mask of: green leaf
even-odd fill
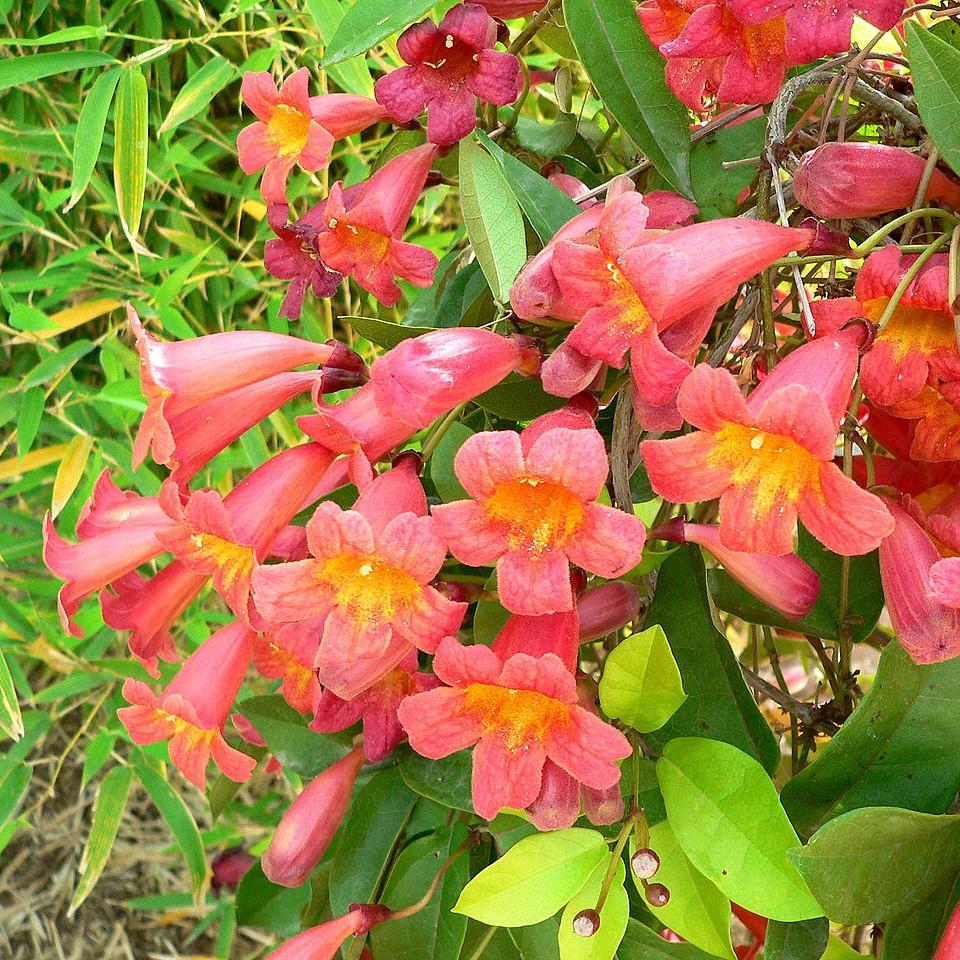
[[[274,932],[283,937],[290,937],[301,931],[300,916],[310,900],[311,886],[309,880],[297,887],[289,888],[274,884],[265,877],[259,860],[245,873],[238,886],[236,896],[237,922],[245,926],[259,926]]]
[[[20,740],[24,733],[23,720],[12,676],[2,650],[0,650],[0,731],[12,739]]]
[[[84,97],[77,125],[72,158],[72,182],[70,198],[63,211],[69,211],[82,196],[88,185],[100,153],[107,117],[122,70],[116,67],[102,72]]]
[[[602,860],[579,893],[566,905],[561,918],[558,936],[560,960],[613,960],[626,929],[629,918],[629,900],[624,886],[625,878],[625,868],[622,859],[617,862],[612,884],[600,914],[600,927],[593,936],[586,938],[573,933],[573,920],[582,910],[595,908],[601,891],[601,887],[611,859],[609,854]]]
[[[640,26],[635,6],[630,0],[564,0],[563,6],[566,24],[581,60],[600,98],[625,131],[675,189],[688,196],[692,196],[689,163],[690,146],[688,113],[666,86],[663,60]]]
[[[38,386],[25,391],[22,396],[17,424],[17,457],[24,457],[31,449],[36,438],[45,407],[46,398],[44,390]]]
[[[310,730],[304,717],[292,708],[278,694],[248,698],[239,705],[239,712],[251,722],[264,739],[270,751],[285,768],[305,778],[312,778],[348,753],[350,749],[350,737],[346,734],[323,735]]]
[[[663,907],[648,907],[659,923],[675,932],[689,942],[716,956],[734,960],[730,931],[731,908],[728,898],[712,883],[693,866],[678,843],[667,820],[650,827],[650,846],[659,856],[661,864],[656,876],[656,881],[665,885],[670,892],[670,898]],[[630,855],[636,851],[636,838],[631,838]],[[638,891],[642,893],[642,884],[634,877]]]
[[[960,897],[960,877],[952,883],[945,884],[922,902],[903,914],[885,922],[879,953],[880,960],[927,960],[934,955],[942,933]]]
[[[424,909],[410,917],[375,927],[371,933],[372,952],[376,956],[388,957],[392,960],[458,960],[468,920],[450,911],[458,894],[469,878],[469,858],[461,855],[444,875],[439,890]],[[418,900],[424,895],[436,875],[439,864],[444,862],[469,835],[469,831],[462,823],[414,841],[402,851],[393,866],[383,894],[378,900],[395,910]]]
[[[433,0],[358,0],[347,11],[327,47],[320,66],[325,69],[368,50],[387,37],[419,19],[433,7]]]
[[[417,798],[405,784],[395,767],[376,773],[364,787],[354,795],[345,821],[341,827],[330,875],[330,902],[334,916],[345,913],[352,902],[368,902],[373,899],[391,858],[392,851],[412,812]]]
[[[408,787],[416,793],[448,808],[472,812],[473,808],[471,789],[472,757],[468,751],[462,750],[440,760],[431,760],[423,757],[408,748],[403,748],[399,754],[399,771]]]
[[[880,922],[908,911],[956,876],[960,863],[960,816],[936,816],[890,807],[866,807],[837,817],[818,830],[806,846],[790,855],[830,919],[843,924],[862,924]]]
[[[621,720],[642,733],[658,730],[673,715],[686,699],[679,670],[661,625],[655,625],[622,641],[607,657],[599,687],[600,702],[604,713],[613,718]]]
[[[105,866],[112,850],[126,806],[127,798],[132,779],[132,770],[127,766],[117,766],[108,772],[99,787],[94,805],[92,823],[79,867],[80,877],[66,916],[71,917],[93,889]]]
[[[454,460],[457,452],[466,440],[473,435],[473,431],[460,422],[454,422],[436,447],[430,460],[430,475],[439,495],[446,502],[470,498],[457,478],[454,468]]]
[[[558,938],[558,924],[554,918],[550,918],[540,923],[523,927],[509,928],[509,935],[520,954],[522,960],[560,960]]]
[[[60,29],[36,38],[15,37],[10,39],[0,39],[0,46],[8,46],[12,45],[32,47],[74,42],[86,39],[102,39],[107,31],[105,26],[82,25]]]
[[[768,924],[764,948],[764,960],[820,960],[826,950],[829,938],[829,923],[824,916],[807,920],[789,923],[773,920]]]
[[[723,167],[724,163],[758,156],[764,150],[766,127],[766,120],[758,118],[717,130],[698,141],[692,148],[690,166],[694,198],[700,210],[698,220],[735,216],[737,211],[737,198],[744,188],[749,187],[756,175],[755,164],[741,164],[731,167]]]
[[[145,252],[138,237],[144,202],[148,146],[148,97],[146,81],[139,66],[128,66],[123,69],[117,89],[114,105],[114,185],[122,228],[132,247],[139,252]]]
[[[328,73],[340,88],[347,92],[372,98],[374,89],[369,69],[364,56],[358,56],[329,68]],[[306,7],[317,27],[322,42],[325,46],[333,38],[345,14],[345,8],[336,0],[306,0]]]
[[[688,943],[671,943],[666,941],[654,930],[631,918],[617,954],[618,960],[715,960],[714,956]]]
[[[920,115],[934,144],[942,157],[956,173],[960,173],[960,76],[960,50],[924,27],[909,21],[907,27],[908,54],[913,76],[913,85]]]
[[[25,84],[53,75],[117,62],[112,56],[98,51],[61,51],[13,57],[0,61],[0,91],[16,85]]]
[[[550,395],[545,392],[539,379],[522,377],[516,374],[511,374],[500,383],[474,399],[477,404],[497,416],[514,421],[531,420],[542,414],[562,407],[566,403],[565,399]]]
[[[960,755],[954,746],[960,739],[960,658],[935,665],[915,665],[899,644],[893,641],[883,651],[873,686],[835,737],[818,751],[816,760],[785,785],[781,799],[797,831],[807,837],[824,821],[854,809],[869,806],[897,806],[929,813],[946,812],[960,786]]]
[[[116,735],[107,731],[102,731],[87,742],[85,752],[81,782],[81,791],[93,779],[109,758],[117,739]]]
[[[771,774],[779,764],[780,754],[777,742],[746,685],[727,639],[714,624],[705,585],[705,572],[700,550],[687,546],[678,550],[666,560],[660,568],[654,600],[645,624],[660,624],[669,640],[672,652],[680,669],[687,700],[662,729],[648,736],[648,743],[660,750],[673,736],[696,736],[725,741],[756,758]]]
[[[94,348],[94,343],[89,340],[83,339],[74,342],[60,349],[49,353],[25,376],[22,385],[26,390],[52,379],[71,367]]]
[[[523,838],[503,856],[472,879],[463,890],[453,910],[491,926],[524,926],[538,923],[553,915],[581,890],[595,868],[606,858],[607,848],[602,835],[592,830],[573,828]]]
[[[792,921],[820,917],[824,912],[811,895],[797,869],[788,858],[788,853],[798,848],[800,843],[782,808],[775,787],[758,761],[727,743],[699,738],[680,738],[668,743],[656,769],[670,824],[682,849],[694,866],[731,899],[754,912],[773,919]]]
[[[202,903],[208,877],[207,862],[200,833],[189,809],[180,795],[157,772],[142,764],[135,764],[135,772],[154,804],[170,828],[185,857],[190,872],[194,902],[198,904]]]
[[[563,225],[581,212],[576,203],[548,180],[513,156],[503,150],[483,132],[478,132],[478,138],[492,158],[498,163],[530,224],[544,243],[550,240]]]
[[[495,299],[500,302],[508,301],[510,287],[526,260],[525,232],[520,208],[500,165],[471,137],[461,141],[459,147],[459,177],[462,212],[469,239]]]
[[[179,125],[200,113],[224,87],[238,76],[239,69],[219,55],[214,55],[189,79],[179,91],[157,133],[158,136],[167,131],[176,129]]]
[[[435,328],[427,327],[405,326],[393,322],[367,317],[344,316],[340,318],[351,326],[358,334],[376,345],[387,349],[391,349],[402,341],[430,332]]]

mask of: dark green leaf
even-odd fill
[[[689,164],[690,145],[688,113],[666,86],[663,60],[640,26],[635,5],[629,0],[563,0],[566,24],[582,62],[601,99],[629,136],[676,189],[688,196],[692,195]]]
[[[829,936],[829,922],[823,917],[790,923],[773,920],[768,924],[764,950],[764,960],[820,960],[827,947]]]
[[[960,753],[954,748],[960,737],[960,659],[928,666],[915,665],[897,642],[885,647],[872,688],[834,738],[818,751],[817,759],[783,787],[782,802],[799,834],[808,836],[828,819],[859,807],[892,805],[936,814],[946,811],[960,787]]]
[[[23,387],[29,389],[54,378],[69,368],[94,348],[94,344],[88,340],[78,340],[60,349],[47,354],[24,378]]]
[[[265,877],[259,860],[244,875],[238,887],[236,897],[237,921],[240,925],[260,926],[286,938],[300,932],[300,916],[310,899],[311,889],[309,880],[298,887],[288,888],[274,884]]]
[[[31,449],[36,438],[45,407],[45,391],[39,387],[26,390],[22,395],[17,425],[17,453],[19,457],[24,457]]]
[[[542,123],[531,117],[521,116],[517,119],[514,131],[518,144],[524,149],[549,159],[563,152],[569,147],[577,133],[577,117],[569,113],[560,113],[551,124]]]
[[[715,956],[687,943],[669,943],[653,930],[632,918],[617,953],[618,960],[715,960]]]
[[[222,57],[214,55],[189,79],[179,91],[158,131],[158,136],[167,131],[176,129],[179,125],[200,113],[226,85],[236,78],[239,72],[234,65]]]
[[[514,421],[531,420],[542,414],[565,406],[566,400],[545,393],[539,379],[522,377],[512,373],[504,381],[477,397],[475,402],[485,409],[497,416]]]
[[[70,200],[64,209],[68,211],[74,206],[86,189],[91,177],[100,153],[107,117],[121,72],[120,68],[112,68],[102,73],[84,97],[77,125],[73,151],[73,168]]]
[[[408,787],[418,794],[449,808],[467,811],[473,811],[471,788],[472,758],[468,751],[460,751],[440,760],[429,760],[404,747],[400,753],[399,771]]]
[[[758,156],[764,150],[766,122],[762,117],[739,124],[722,128],[698,141],[693,147],[690,160],[690,167],[695,199],[699,208],[698,218],[702,220],[734,216],[737,208],[737,198],[743,189],[749,186],[756,175],[756,164],[744,164],[725,168],[722,164]]]
[[[458,272],[444,289],[434,315],[434,322],[437,327],[476,326],[475,318],[480,317],[481,322],[487,319],[492,319],[492,299],[487,282],[478,262],[474,261]],[[486,312],[482,310],[484,298],[487,306]]]
[[[654,601],[645,624],[649,626],[658,623],[663,627],[680,670],[687,700],[662,729],[646,738],[655,749],[661,749],[672,737],[693,736],[723,740],[756,758],[772,774],[781,758],[777,741],[744,682],[736,659],[727,640],[714,624],[706,591],[704,566],[699,550],[688,546],[671,555],[660,568]]]
[[[341,318],[347,323],[361,336],[378,346],[389,350],[404,340],[412,338],[431,331],[434,328],[424,327],[404,326],[391,322],[368,317],[345,316]]]
[[[960,816],[937,816],[889,807],[868,807],[849,812],[832,820],[820,829],[803,848],[792,852],[791,856],[830,919],[842,924],[862,924],[880,922],[909,910],[955,877],[960,866]]]
[[[0,91],[20,84],[29,83],[53,75],[117,62],[110,55],[97,51],[61,51],[13,57],[0,61]]]
[[[523,927],[510,928],[509,933],[523,960],[559,960],[558,927],[556,920],[551,918],[534,925]]]
[[[933,956],[943,931],[960,897],[960,877],[952,882],[945,884],[918,905],[885,923],[879,956],[881,960],[926,960]]]
[[[434,451],[430,461],[430,476],[444,503],[469,498],[467,493],[457,478],[454,467],[454,459],[462,444],[473,435],[473,431],[460,422],[454,422],[448,429]]]
[[[907,34],[909,59],[913,74],[913,85],[921,117],[939,153],[955,172],[960,173],[960,76],[960,50],[947,41],[932,33],[926,27],[913,22],[907,22]]]
[[[434,6],[432,0],[358,0],[347,11],[326,48],[321,67],[327,68],[368,50],[385,38],[399,31],[420,18]]]

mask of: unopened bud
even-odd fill
[[[421,476],[423,468],[423,457],[419,452],[412,450],[406,450],[391,458],[391,467],[395,469],[400,468],[412,469],[416,476]]]
[[[577,611],[579,618],[579,642],[587,642],[609,634],[623,626],[638,616],[640,601],[639,591],[636,586],[625,581],[613,581],[585,591],[577,597]]]
[[[366,365],[361,356],[341,342],[332,339],[325,342],[333,349],[327,364],[335,368],[367,373]]]
[[[346,370],[325,365],[322,370],[320,382],[319,393],[325,395],[343,390],[362,386],[367,380],[366,375],[358,371]]]
[[[486,592],[482,585],[449,581],[435,581],[433,586],[445,598],[454,602],[472,603],[482,598]]]
[[[592,937],[599,931],[601,921],[599,913],[593,909],[585,909],[577,914],[573,920],[573,930],[576,935],[582,937]]]
[[[256,861],[253,856],[240,847],[233,847],[217,855],[211,862],[211,886],[214,892],[218,892],[225,887],[229,891],[234,891],[245,874]]]
[[[811,217],[807,217],[798,224],[798,229],[810,229],[814,231],[814,240],[805,251],[805,255],[843,255],[848,253],[850,249],[849,237],[844,233],[830,228],[820,221]]]
[[[634,873],[638,879],[645,880],[652,878],[660,868],[660,860],[657,854],[652,849],[646,848],[642,848],[637,850],[631,859],[631,866]]]
[[[669,901],[670,897],[670,893],[667,887],[659,883],[655,883],[645,885],[645,897],[648,903],[654,907],[664,907]]]

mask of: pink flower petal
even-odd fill
[[[587,502],[595,500],[604,487],[608,472],[608,462],[603,439],[595,429],[570,429],[561,427],[547,430],[534,442],[526,458],[526,470],[533,477],[560,485],[582,501]]]
[[[718,431],[728,423],[751,424],[752,420],[746,403],[732,375],[724,369],[714,368],[707,364],[699,364],[686,379],[678,395],[677,405],[685,420],[700,429],[713,432]]]
[[[393,71],[381,77],[376,81],[374,90],[377,101],[387,109],[395,122],[407,123],[420,115],[426,108],[429,93],[420,80],[420,68],[416,66],[406,66]]]
[[[709,433],[693,433],[668,440],[644,441],[641,445],[641,452],[651,484],[658,494],[674,503],[695,502],[717,498],[726,490],[732,480],[730,467],[713,466],[709,460],[716,447],[716,439]]]
[[[497,562],[497,580],[500,603],[513,613],[532,616],[569,610],[573,607],[573,597],[570,583],[569,564],[565,554],[557,550],[547,550],[537,555],[522,548],[507,551]]]
[[[497,684],[502,667],[501,659],[489,648],[483,645],[464,646],[453,637],[447,637],[439,644],[433,664],[435,674],[445,683],[462,687],[475,683],[484,684]]]
[[[259,613],[268,620],[284,622],[310,619],[331,609],[334,601],[325,588],[320,585],[319,576],[322,564],[314,559],[295,562],[259,566],[254,569],[251,578],[256,606]]]
[[[497,105],[505,105],[515,102],[520,91],[520,65],[517,56],[484,48],[480,53],[476,71],[467,80],[468,87],[477,96],[485,102]]]
[[[476,567],[492,565],[507,549],[507,537],[501,526],[487,520],[480,504],[473,500],[464,500],[432,507],[432,515],[436,521],[438,529],[453,555],[464,564]]]
[[[498,736],[488,735],[482,738],[474,749],[473,761],[472,792],[474,808],[478,815],[491,821],[504,806],[522,810],[535,801],[540,791],[543,766],[546,759],[546,752],[542,744],[532,739],[512,750]]]
[[[797,506],[787,491],[779,487],[771,491],[772,495],[761,502],[756,483],[745,486],[731,486],[720,497],[720,542],[730,550],[777,555],[791,553],[793,549],[793,536],[796,528]]]
[[[279,96],[276,84],[271,74],[267,71],[255,72],[247,71],[243,77],[241,87],[241,97],[244,103],[260,120],[265,122],[270,120],[277,104]]]
[[[513,431],[485,431],[468,438],[458,450],[454,460],[454,468],[458,479],[471,497],[483,499],[493,494],[499,485],[523,475],[525,465],[519,435]]]
[[[620,771],[616,761],[631,755],[631,746],[624,735],[592,713],[578,706],[571,706],[569,710],[569,723],[555,726],[547,735],[546,744],[547,756],[580,782],[597,789],[606,789],[619,781]]]
[[[634,516],[617,509],[597,503],[586,504],[584,522],[581,528],[565,546],[570,561],[583,569],[608,579],[613,579],[624,574],[640,562],[645,540],[645,531],[642,523]]]
[[[418,694],[408,698],[401,703],[398,712],[399,719],[407,733],[411,746],[417,753],[430,759],[440,759],[476,743],[482,734],[482,727],[477,721],[461,712],[464,694],[461,690],[444,687]]]

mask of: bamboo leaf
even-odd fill
[[[90,893],[97,882],[108,860],[116,838],[125,808],[133,773],[128,766],[117,766],[107,773],[100,785],[95,803],[92,823],[79,867],[80,877],[67,913],[68,918],[72,916]]]
[[[146,253],[138,238],[143,208],[146,180],[148,124],[148,98],[146,81],[139,66],[124,68],[118,85],[114,107],[114,184],[122,227],[131,245],[137,252]]]
[[[179,125],[200,113],[224,87],[235,79],[239,72],[238,68],[222,57],[214,56],[191,77],[181,89],[169,110],[157,133],[158,137],[165,132],[176,129]]]
[[[59,514],[75,490],[83,475],[93,444],[93,438],[87,435],[78,435],[68,443],[54,479],[51,503],[51,513],[54,518]]]
[[[69,201],[63,211],[69,211],[77,202],[86,190],[100,153],[108,113],[122,72],[120,68],[116,67],[106,71],[99,76],[83,100],[74,142],[72,187]]]
[[[0,461],[0,480],[7,480],[32,470],[37,469],[58,461],[65,453],[68,444],[59,444],[33,451],[23,456],[10,457]],[[36,391],[43,401],[43,391]]]
[[[36,54],[23,57],[13,57],[0,61],[0,90],[41,79],[54,75],[116,62],[114,58],[107,54],[99,51],[61,51]]]
[[[20,740],[24,732],[23,720],[12,676],[1,649],[0,652],[0,728],[6,735],[15,740]]]

